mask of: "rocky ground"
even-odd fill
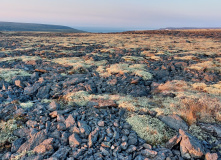
[[[46,159],[50,160],[63,159],[134,159],[138,160],[147,159],[205,159],[210,160],[221,159],[221,55],[220,36],[213,37],[212,31],[202,36],[204,32],[200,32],[200,36],[188,32],[178,35],[168,32],[145,34],[141,33],[131,34],[94,34],[84,33],[80,34],[40,33],[0,33],[0,157],[4,160],[22,159],[39,160]]]

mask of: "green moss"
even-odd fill
[[[131,125],[133,130],[142,138],[147,141],[147,143],[154,145],[164,145],[165,143],[166,142],[176,134],[176,132],[167,126],[163,122],[156,118],[154,118],[148,115],[131,115],[133,116],[126,118],[127,122]]]

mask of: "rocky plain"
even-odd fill
[[[146,160],[150,159],[159,160],[165,160],[200,159],[213,160],[221,159],[221,30],[181,30],[177,31],[129,32],[118,34],[68,33],[7,32],[0,33],[0,160],[72,160],[76,159],[89,160],[133,160]]]

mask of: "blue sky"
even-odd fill
[[[137,29],[163,28],[164,27],[221,27],[221,0],[150,0],[80,0],[82,1],[76,0],[1,0],[0,11],[0,21],[28,22],[66,25],[74,27],[101,27],[114,28]]]

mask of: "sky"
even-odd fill
[[[0,21],[15,22],[38,23],[51,24],[64,25],[76,28],[102,29],[106,28],[107,30],[111,29],[122,30],[134,30],[155,29],[169,27],[221,27],[221,0],[1,0],[0,7]]]

